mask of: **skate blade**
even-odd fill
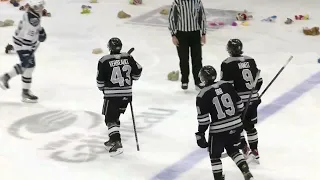
[[[36,103],[39,101],[37,100],[33,100],[25,98],[22,98],[22,102],[27,103]]]
[[[110,152],[110,156],[113,157],[117,156],[123,153],[123,149],[121,148],[118,149],[118,150],[114,152]]]
[[[106,146],[104,146],[107,151],[109,152],[112,147]]]
[[[4,86],[5,85],[0,82],[0,88],[4,90],[7,90],[8,88]]]
[[[260,163],[261,162],[257,159],[255,158],[254,157],[253,162],[259,165]]]
[[[246,160],[248,162],[246,163],[251,163],[260,164],[260,163],[259,159],[256,159],[254,155],[253,156],[252,154],[248,156]]]

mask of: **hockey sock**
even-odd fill
[[[222,166],[222,162],[220,158],[213,158],[212,160],[211,158],[211,163],[213,175],[215,180],[223,180],[223,173]]]
[[[10,78],[12,78],[18,75],[23,73],[23,69],[20,64],[16,64],[12,69],[12,70],[7,73],[8,74]]]
[[[258,134],[256,129],[254,128],[252,129],[251,130],[247,132],[248,141],[250,146],[250,149],[255,150],[257,150],[258,144]]]
[[[247,162],[245,160],[243,155],[239,152],[237,152],[230,156],[235,163],[241,171],[243,173],[247,173],[249,172],[249,168]]]
[[[31,88],[32,79],[32,75],[34,68],[26,68],[23,73],[22,76],[22,88],[28,90]]]
[[[241,131],[240,144],[241,142],[240,147],[242,149],[243,149],[247,147],[248,145],[245,138],[244,134],[244,130],[242,133]]]
[[[108,128],[108,134],[111,141],[118,141],[122,140],[120,138],[120,131],[119,133],[120,128],[120,124],[115,122],[111,122],[113,123],[109,123],[107,124]]]

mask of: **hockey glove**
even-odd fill
[[[43,27],[39,32],[39,40],[40,42],[44,42],[45,41],[47,36],[45,31]]]
[[[205,135],[206,134],[198,132],[194,134],[196,135],[197,145],[201,148],[207,148],[208,146],[208,144],[206,140]]]

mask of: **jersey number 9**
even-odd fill
[[[119,84],[120,87],[122,87],[126,85],[131,85],[131,66],[129,65],[125,65],[121,67],[119,66],[113,67],[113,68],[110,81],[114,84]]]
[[[243,79],[247,82],[245,84],[248,89],[251,90],[253,87],[254,89],[254,79],[252,73],[249,69],[243,69],[242,72]]]

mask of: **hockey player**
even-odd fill
[[[12,70],[6,73],[0,77],[0,87],[3,89],[9,89],[9,80],[14,77],[21,74],[22,76],[22,102],[37,102],[38,97],[32,94],[30,90],[32,81],[32,76],[35,66],[35,52],[38,47],[40,43],[45,41],[47,36],[45,30],[41,25],[41,14],[44,7],[44,0],[31,0],[27,3],[30,5],[27,11],[24,13],[23,18],[20,22],[17,28],[13,37],[14,48],[20,59],[20,63],[15,65]]]
[[[198,123],[198,131],[196,134],[197,143],[200,148],[208,148],[212,167],[213,175],[215,180],[224,180],[224,176],[222,166],[221,155],[225,148],[227,153],[236,164],[243,174],[245,180],[253,180],[253,177],[249,170],[248,165],[244,157],[240,152],[238,146],[240,139],[240,135],[243,130],[243,124],[241,118],[241,114],[244,109],[244,105],[241,99],[238,95],[233,86],[229,83],[222,81],[215,82],[217,74],[215,69],[211,66],[204,66],[199,73],[199,79],[206,85],[198,94],[196,101],[198,116],[197,115]],[[205,133],[209,126],[210,124],[209,133],[209,142],[206,142]]]
[[[221,67],[221,80],[227,81],[233,84],[238,94],[242,99],[244,103],[250,103],[246,114],[243,120],[245,130],[247,134],[247,138],[249,143],[250,149],[248,146],[243,133],[241,140],[241,148],[246,158],[250,157],[249,161],[252,159],[259,164],[258,141],[257,131],[255,125],[257,122],[257,110],[258,106],[261,102],[258,92],[262,85],[263,81],[260,76],[255,87],[254,83],[258,70],[256,63],[254,59],[248,56],[244,56],[242,51],[243,47],[242,42],[238,39],[230,39],[227,44],[227,50],[230,56],[229,58],[222,62]],[[254,88],[251,100],[248,102],[249,95],[252,88]]]
[[[122,45],[122,41],[118,38],[111,38],[108,43],[108,47],[110,52],[110,55],[103,56],[99,61],[98,66],[97,81],[97,85],[99,89],[103,92],[104,96],[104,102],[103,106],[102,113],[105,117],[105,122],[108,128],[109,140],[103,144],[110,153],[112,157],[113,156],[123,153],[121,139],[119,130],[120,128],[120,119],[119,121],[120,114],[124,113],[126,109],[128,104],[132,101],[132,86],[133,80],[138,80],[140,76],[142,71],[142,67],[138,64],[130,54],[126,53],[121,53]]]

